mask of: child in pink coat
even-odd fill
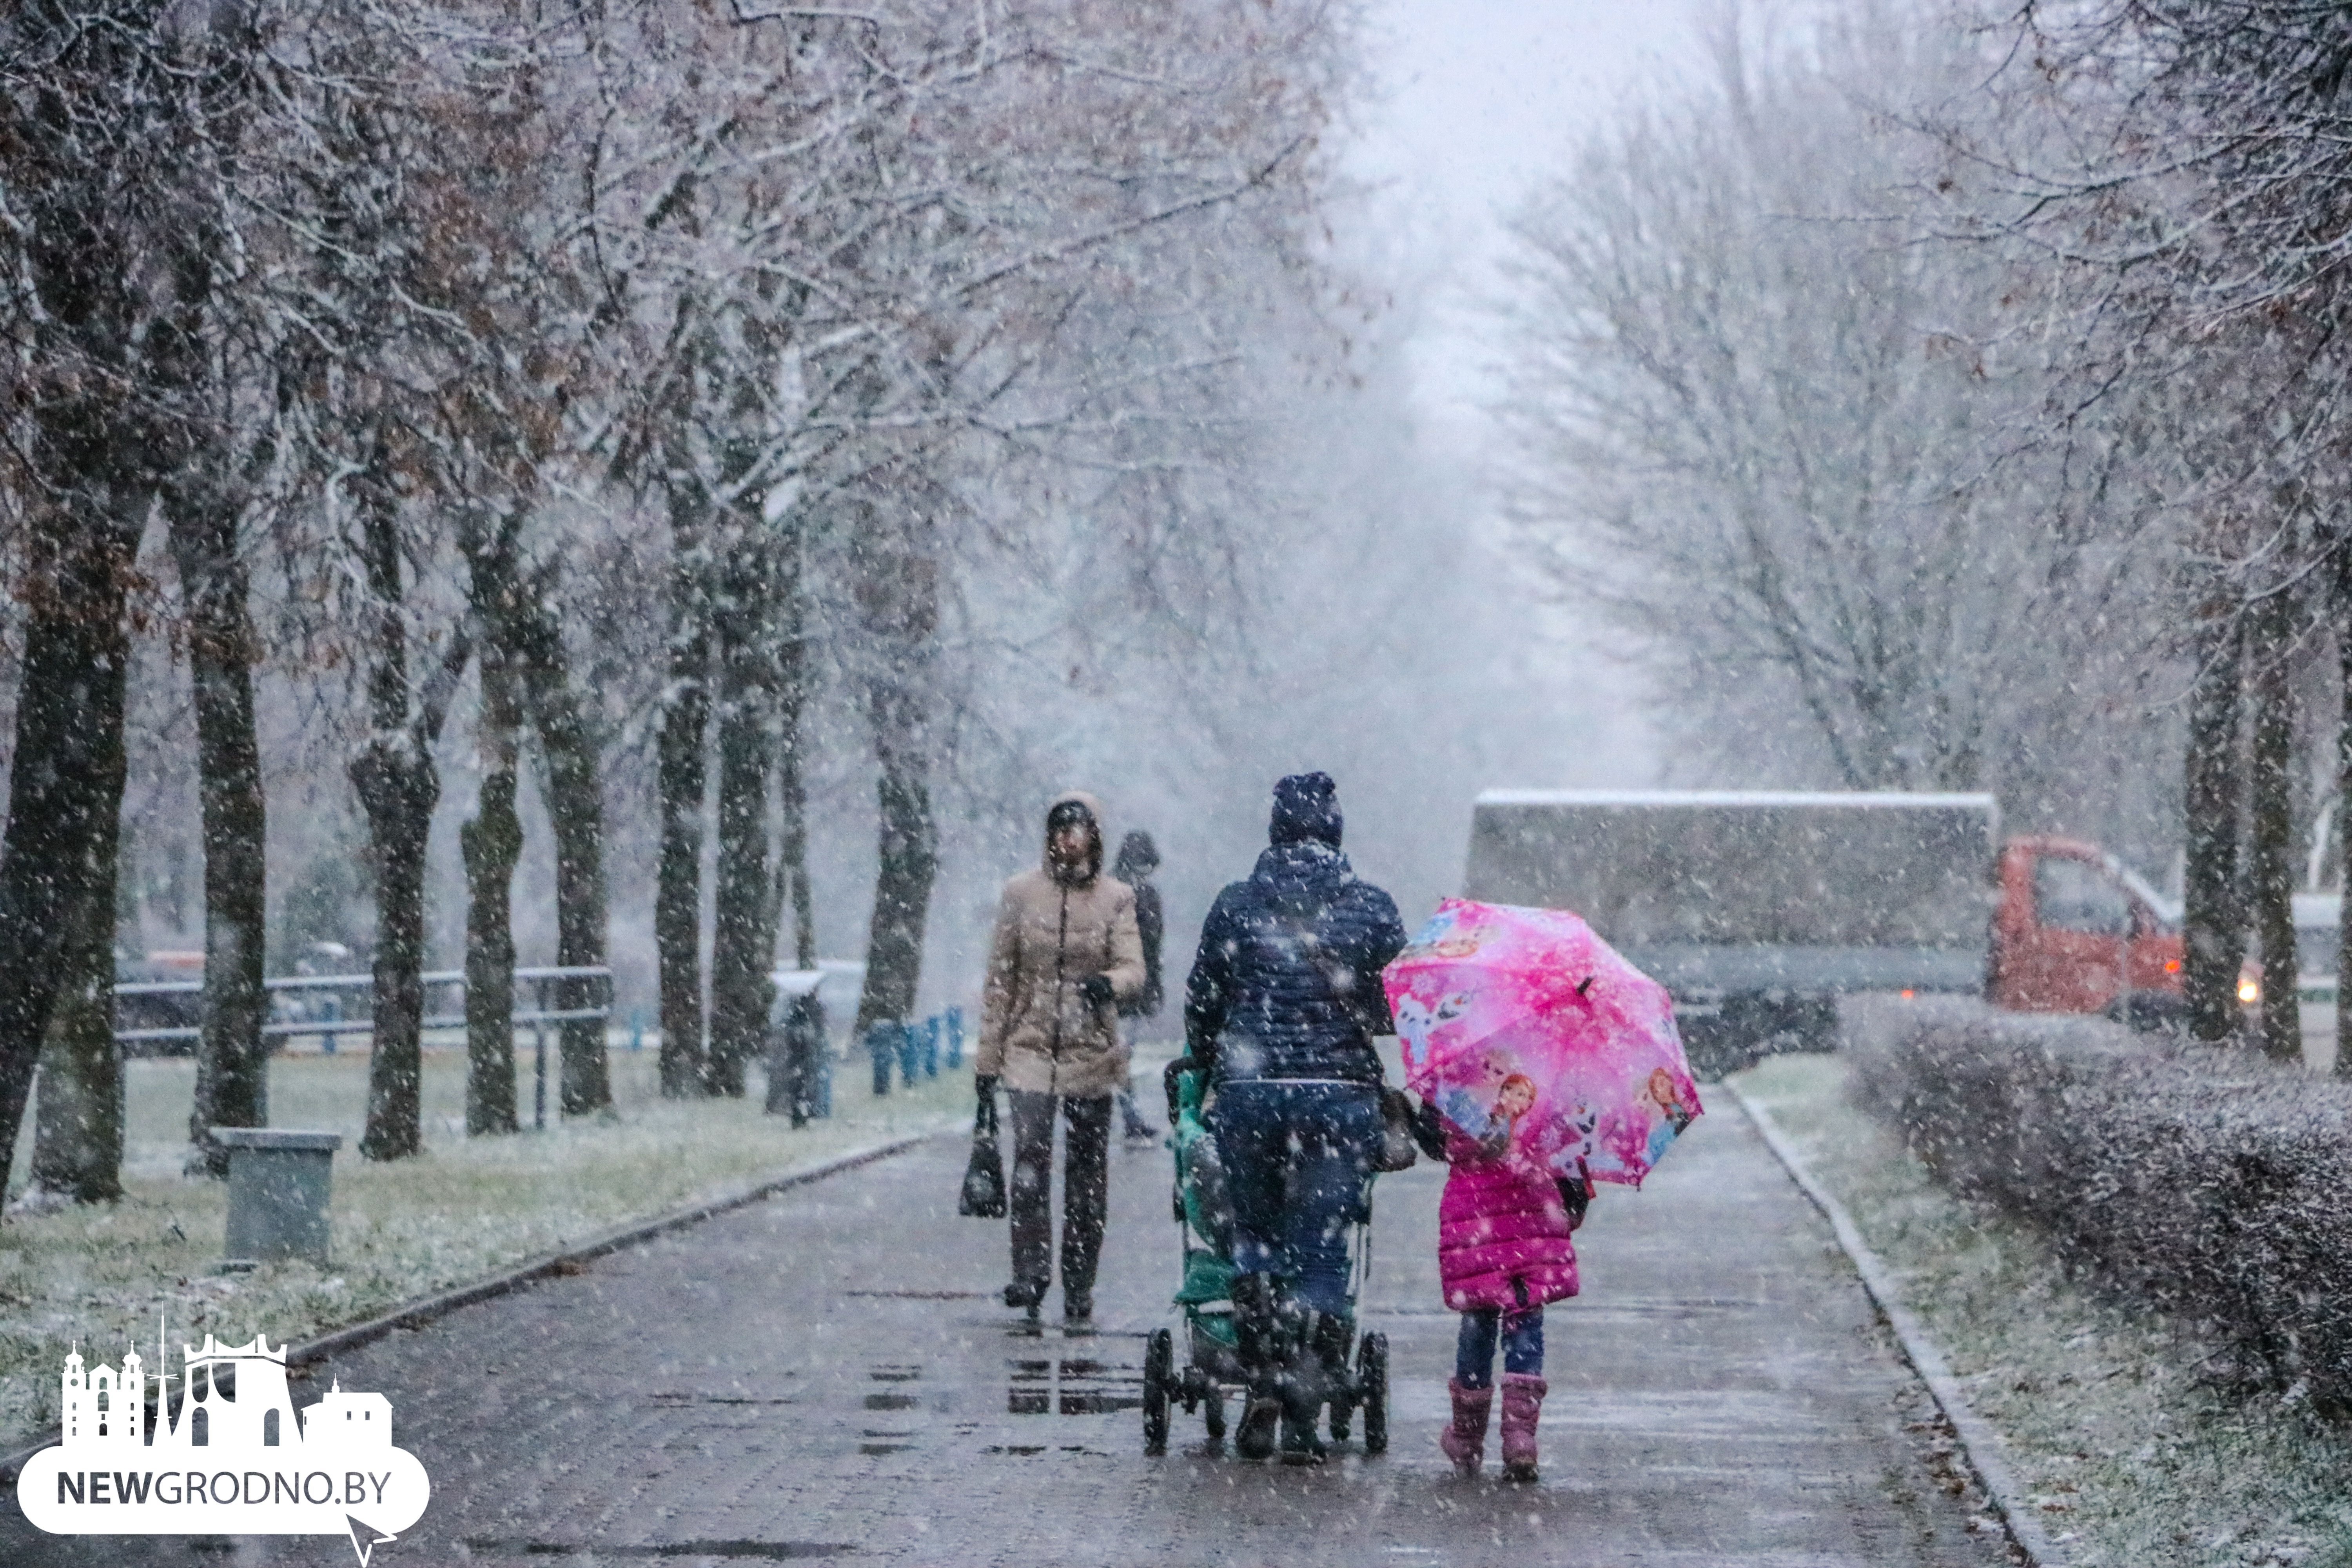
[[[1450,1422],[1440,1445],[1461,1475],[1475,1475],[1480,1468],[1495,1388],[1494,1363],[1499,1345],[1503,1360],[1501,1440],[1506,1479],[1531,1482],[1538,1475],[1537,1427],[1543,1396],[1543,1307],[1577,1294],[1578,1280],[1571,1233],[1581,1222],[1591,1191],[1585,1179],[1561,1180],[1515,1153],[1510,1135],[1533,1097],[1533,1084],[1515,1076],[1501,1086],[1492,1123],[1475,1139],[1441,1121],[1433,1106],[1422,1106],[1414,1129],[1423,1150],[1450,1167],[1440,1206],[1439,1263],[1446,1304],[1462,1314]]]

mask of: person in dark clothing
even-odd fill
[[[1162,954],[1164,919],[1160,891],[1149,879],[1161,861],[1150,835],[1139,829],[1129,831],[1123,838],[1114,864],[1113,878],[1129,885],[1134,892],[1135,915],[1142,945],[1146,974],[1144,988],[1139,996],[1120,1004],[1118,1011],[1128,1031],[1127,1046],[1132,1054],[1137,1020],[1158,1016],[1163,1001]],[[1160,1131],[1139,1112],[1130,1088],[1121,1085],[1116,1095],[1126,1137],[1147,1141],[1157,1138]]]
[[[1391,1028],[1380,973],[1404,945],[1405,933],[1391,897],[1357,878],[1340,848],[1342,820],[1331,778],[1317,772],[1286,777],[1276,785],[1268,839],[1251,877],[1224,888],[1209,912],[1185,992],[1187,1051],[1208,1073],[1214,1098],[1207,1119],[1227,1173],[1234,1218],[1234,1321],[1254,1384],[1235,1443],[1245,1456],[1265,1457],[1278,1416],[1284,1458],[1309,1462],[1322,1454],[1312,1427],[1331,1378],[1341,1375],[1349,1331],[1346,1228],[1361,1218],[1366,1184],[1382,1138],[1381,1068],[1372,1039]]]

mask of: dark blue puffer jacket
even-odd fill
[[[1188,1046],[1196,1058],[1213,1063],[1213,1079],[1333,1079],[1378,1084],[1382,1073],[1370,1037],[1391,1028],[1380,973],[1404,945],[1405,936],[1395,904],[1386,892],[1356,878],[1344,853],[1322,842],[1277,844],[1262,852],[1251,878],[1226,886],[1209,912],[1187,985],[1185,1013]]]

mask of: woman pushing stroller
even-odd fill
[[[1185,1026],[1192,1067],[1206,1072],[1215,1100],[1206,1117],[1227,1179],[1233,1219],[1231,1297],[1239,1357],[1251,1381],[1234,1446],[1244,1457],[1266,1458],[1276,1445],[1291,1462],[1314,1462],[1324,1455],[1315,1429],[1319,1408],[1343,1383],[1353,1329],[1347,1231],[1363,1218],[1368,1184],[1382,1141],[1381,1065],[1372,1042],[1390,1026],[1380,972],[1404,946],[1405,933],[1391,897],[1356,877],[1340,848],[1342,820],[1331,778],[1313,772],[1284,778],[1276,785],[1267,847],[1249,878],[1225,887],[1208,915],[1186,990]]]

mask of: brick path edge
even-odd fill
[[[2003,1443],[1997,1431],[1969,1406],[1945,1355],[1906,1305],[1893,1276],[1864,1239],[1849,1213],[1819,1182],[1766,1110],[1736,1085],[1724,1083],[1800,1190],[1830,1222],[1839,1244],[1856,1270],[1867,1295],[1895,1337],[1902,1352],[1953,1429],[1961,1457],[1982,1486],[2012,1545],[2029,1568],[2067,1568],[2063,1555],[2032,1513],[2025,1491],[2002,1458]]]

